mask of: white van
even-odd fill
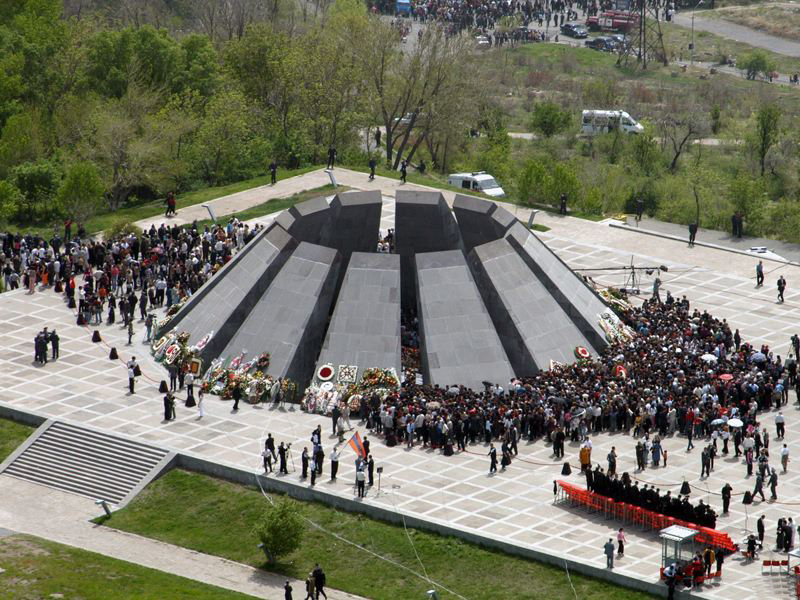
[[[637,134],[644,132],[644,127],[624,111],[600,110],[584,110],[582,113],[582,123],[581,130],[583,134],[590,135],[609,132],[618,129],[624,133]]]
[[[494,177],[482,171],[479,172],[450,174],[448,178],[448,185],[455,186],[467,190],[481,192],[492,197],[501,198],[505,197],[505,192],[496,181]]]

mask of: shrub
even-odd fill
[[[116,222],[105,232],[107,239],[114,239],[126,235],[134,234],[138,236],[142,236],[142,229],[129,220],[124,219]]]
[[[266,509],[254,527],[254,532],[258,538],[270,564],[275,564],[279,556],[289,554],[298,548],[301,542],[304,529],[304,522],[296,504],[282,497]]]

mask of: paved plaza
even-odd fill
[[[121,325],[79,327],[61,296],[50,291],[30,294],[20,290],[0,295],[0,371],[4,374],[0,404],[125,435],[154,445],[260,473],[263,440],[270,431],[277,441],[292,442],[296,466],[316,424],[321,424],[326,456],[335,442],[329,417],[244,403],[238,413],[231,412],[232,403],[207,394],[205,417],[179,403],[176,422],[164,422],[159,382],[167,372],[151,359],[140,322],[132,345],[128,347],[126,331]],[[553,503],[553,481],[561,478],[561,462],[553,459],[549,444],[522,442],[518,457],[507,471],[488,476],[488,448],[475,444],[467,453],[445,458],[436,451],[385,447],[377,438],[370,446],[377,466],[384,466],[380,494],[374,487],[364,501],[475,534],[604,567],[603,543],[620,524]],[[800,317],[800,267],[777,262],[765,262],[766,286],[755,290],[754,272],[757,258],[650,236],[589,221],[540,213],[535,220],[552,228],[540,236],[563,260],[600,284],[619,286],[625,284],[625,273],[595,269],[623,265],[665,265],[662,293],[686,294],[693,306],[709,310],[739,328],[743,338],[785,354]],[[745,465],[732,457],[719,457],[710,478],[700,480],[700,445],[687,454],[685,438],[674,436],[663,441],[669,466],[634,474],[640,481],[677,494],[684,477],[694,486],[692,501],[705,500],[721,513],[720,488],[728,481],[737,493],[753,487],[753,479],[745,479]],[[718,518],[718,526],[739,543],[761,514],[766,514],[768,531],[763,558],[769,558],[778,517],[798,516],[792,501],[800,495],[800,469],[790,462],[789,473],[781,476],[778,503],[755,502],[748,511],[739,503],[732,504],[730,516]],[[704,587],[701,597],[727,599],[765,593],[777,598],[794,598],[793,578],[761,575],[760,562],[745,563],[740,555],[727,558],[721,581]],[[615,572],[648,581],[657,581],[661,547],[655,533],[630,528],[625,558],[618,561]],[[605,457],[613,444],[618,451],[618,472],[635,470],[634,440],[623,434],[595,434],[593,458],[605,468]],[[385,190],[382,228],[392,226],[391,197],[400,184],[382,178],[368,185],[364,174],[336,170],[342,184],[355,188]],[[354,496],[354,455],[344,448],[337,483],[328,482],[329,461],[316,487],[351,500]],[[56,328],[61,338],[61,358],[42,367],[33,362],[33,337],[43,327]],[[129,395],[123,361],[135,354],[143,370],[135,395]],[[786,411],[787,439],[795,456],[794,433],[800,425],[793,391]],[[789,281],[785,304],[776,304],[774,285],[779,272]],[[577,465],[578,446],[568,445],[566,458]],[[775,450],[773,414],[761,416],[769,427]],[[290,465],[289,482],[307,487]],[[118,349],[121,361],[108,360],[111,345]],[[98,329],[104,342],[91,343],[91,331]],[[307,187],[316,187],[319,172],[310,173]],[[568,481],[585,484],[575,468]],[[649,295],[652,279],[644,279],[641,289]],[[469,590],[456,590],[465,597],[477,597]],[[527,220],[527,211],[519,210],[518,217]],[[354,421],[355,428],[372,438]]]

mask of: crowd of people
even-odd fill
[[[691,309],[687,298],[677,300],[668,294],[665,303],[654,299],[621,313],[622,321],[637,333],[630,341],[612,343],[598,357],[511,380],[506,387],[486,382],[483,390],[473,390],[457,384],[443,387],[420,384],[414,369],[404,364],[405,381],[399,391],[383,399],[366,396],[361,399],[360,416],[386,443],[437,449],[448,455],[472,445],[500,442],[503,467],[509,465],[518,453],[518,441],[544,439],[552,444],[554,457],[562,457],[565,440],[582,443],[581,466],[592,467],[590,434],[605,431],[630,433],[637,439],[635,459],[638,471],[667,462],[667,454],[661,449],[661,439],[677,433],[686,437],[689,452],[695,439],[706,438],[708,442],[700,453],[703,476],[711,472],[717,453],[748,457],[750,474],[754,462],[765,485],[775,476],[769,466],[769,434],[762,420],[764,412],[779,408],[788,401],[788,388],[796,383],[797,369],[794,358],[785,362],[766,346],[757,348],[743,341],[738,330],[707,312]],[[712,524],[717,516],[707,505],[692,506],[683,499],[626,486],[616,475],[616,454],[607,472],[595,477],[599,485],[621,497],[643,495],[643,505],[661,508],[681,519],[691,516],[695,522]],[[405,314],[402,330],[404,358],[417,348],[416,318]],[[778,431],[783,425],[781,412],[775,418]]]
[[[81,229],[73,237],[70,224],[66,225],[63,237],[58,233],[48,240],[38,236],[9,233],[2,234],[2,250],[0,254],[3,276],[3,290],[11,290],[23,287],[33,294],[37,286],[65,293],[74,302],[83,323],[101,323],[107,310],[107,322],[112,325],[118,318],[126,326],[132,321],[138,305],[142,320],[146,320],[148,307],[168,307],[194,292],[258,232],[259,226],[252,228],[231,218],[226,225],[216,225],[199,228],[196,223],[188,226],[152,226],[141,234],[129,233],[105,240],[90,238]]]

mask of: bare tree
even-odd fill
[[[695,139],[699,139],[708,128],[705,118],[705,112],[696,107],[690,107],[686,110],[685,116],[677,117],[669,114],[658,121],[662,137],[662,146],[672,157],[669,168],[670,172],[675,172],[681,155]]]

